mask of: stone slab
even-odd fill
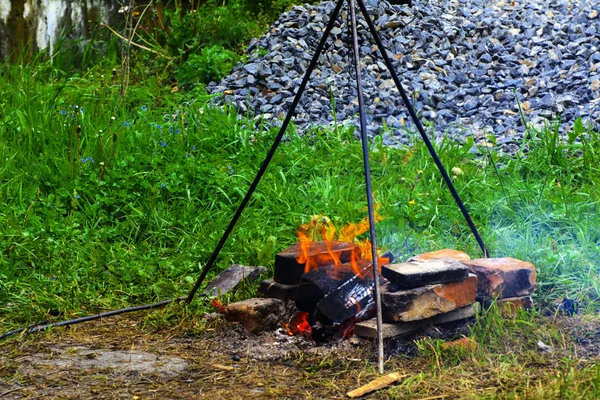
[[[252,298],[239,302],[230,304],[227,308],[225,315],[225,319],[230,322],[236,322],[240,323],[247,329],[252,332],[257,333],[264,331],[276,329],[281,322],[285,312],[285,305],[283,300],[271,298]]]
[[[441,314],[422,320],[408,322],[388,323],[384,323],[382,327],[382,332],[383,338],[390,338],[406,334],[430,325],[438,325],[473,317],[479,311],[479,303],[474,303],[473,305],[467,306],[447,313]],[[377,339],[377,323],[375,318],[360,322],[355,325],[355,334],[360,337],[373,339]]]
[[[447,258],[441,258],[423,261],[415,261],[396,264],[391,264],[383,266],[381,270],[382,275],[394,284],[401,288],[415,288],[427,285],[465,280],[469,273],[467,266],[453,259]]]
[[[476,259],[464,262],[474,274],[478,275],[478,294],[492,298],[508,298],[528,296],[535,290],[536,284],[536,271],[533,264],[513,258],[507,257],[505,258],[486,258]]]
[[[534,308],[534,302],[531,296],[523,296],[521,297],[498,299],[495,302],[499,311],[501,315],[506,316],[514,316],[517,310],[521,309],[526,310]],[[489,307],[494,303],[489,298],[485,298],[483,305],[485,308]]]
[[[234,264],[219,274],[208,286],[205,291],[205,295],[212,297],[224,294],[238,286],[243,280],[250,281],[254,281],[262,274],[267,273],[267,268],[260,266],[245,266],[237,264]]]
[[[276,282],[272,279],[267,280],[263,280],[260,284],[258,291],[269,298],[275,298],[283,300],[295,300],[297,293],[299,285],[288,285]]]
[[[424,319],[440,314],[446,313],[466,306],[475,302],[477,293],[477,277],[473,274],[469,274],[467,278],[461,281],[433,285],[429,285],[417,288],[393,291],[391,285],[385,285],[381,288],[382,310],[383,320],[387,322],[406,322]]]
[[[471,258],[468,254],[461,251],[456,250],[452,249],[444,249],[440,250],[434,251],[421,254],[411,257],[408,261],[424,261],[436,259],[441,258],[449,258],[453,259],[457,261],[467,261],[471,259]]]

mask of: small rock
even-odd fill
[[[470,97],[465,103],[463,106],[463,107],[465,111],[469,111],[473,110],[478,107],[479,103],[478,99],[474,97]]]
[[[572,316],[578,313],[579,308],[579,304],[577,301],[573,299],[569,299],[567,295],[565,293],[565,295],[558,307],[558,310],[560,313]]]
[[[398,21],[390,21],[386,23],[385,23],[383,27],[387,29],[394,29],[399,27],[402,26],[402,22]]]
[[[252,298],[239,302],[230,304],[227,308],[225,315],[226,320],[232,322],[239,322],[247,329],[253,333],[257,333],[268,330],[274,330],[280,324],[284,311],[284,303],[281,299],[267,298]]]
[[[258,72],[259,68],[259,65],[254,63],[251,63],[244,65],[244,70],[248,72],[250,74],[254,75]]]
[[[547,345],[540,340],[538,340],[537,345],[540,352],[548,354],[554,353],[555,349],[553,346]]]

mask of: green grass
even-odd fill
[[[124,102],[119,96],[119,81],[106,64],[74,77],[46,73],[52,64],[40,62],[22,66],[3,65],[0,80],[2,119],[0,126],[0,201],[5,205],[0,212],[0,320],[5,328],[55,317],[62,319],[113,308],[144,303],[187,293],[247,190],[277,131],[255,128],[251,115],[238,116],[233,109],[212,107],[207,95],[173,93],[152,79],[132,85]],[[597,245],[600,239],[598,204],[600,175],[596,160],[600,142],[596,132],[577,125],[569,142],[561,142],[554,127],[534,132],[517,157],[508,157],[486,147],[477,148],[469,139],[462,145],[446,139],[436,146],[447,169],[461,168],[454,182],[494,256],[512,256],[535,263],[538,273],[537,301],[545,307],[566,294],[581,301],[582,307],[596,310],[599,293]],[[274,254],[295,242],[295,229],[315,214],[327,214],[338,227],[366,216],[361,148],[351,129],[317,129],[299,137],[290,128],[289,139],[282,144],[250,204],[221,255],[215,273],[234,263],[272,265]],[[479,257],[479,249],[421,140],[415,136],[410,147],[394,149],[383,146],[378,137],[371,144],[373,187],[380,214],[386,219],[377,225],[378,244],[401,259],[418,252],[452,246]]]
[[[106,41],[107,56],[97,60],[90,51],[81,63],[91,68],[77,69],[65,50],[48,59],[42,55],[27,63],[0,66],[0,218],[0,333],[40,320],[56,321],[184,295],[189,291],[241,201],[273,141],[277,130],[255,125],[255,115],[237,115],[234,109],[213,107],[209,97],[198,84],[174,93],[169,78],[173,72],[147,54],[132,53],[133,66],[127,96],[122,97],[117,43]],[[597,398],[600,391],[600,371],[596,362],[577,355],[584,342],[596,343],[597,320],[585,321],[600,310],[599,256],[600,140],[599,132],[578,122],[566,133],[555,124],[539,129],[531,126],[517,156],[500,154],[491,137],[489,146],[443,140],[435,146],[493,256],[511,256],[535,263],[537,272],[536,311],[518,313],[514,318],[502,318],[493,310],[478,317],[469,334],[479,347],[473,353],[442,349],[440,339],[425,338],[418,341],[419,357],[394,357],[386,362],[386,370],[407,370],[410,378],[377,394],[382,398],[430,397],[447,394],[462,398]],[[361,147],[352,128],[315,129],[298,137],[293,125],[207,280],[233,263],[272,267],[275,254],[295,242],[297,228],[316,214],[328,215],[338,227],[365,218],[366,206]],[[421,139],[413,135],[410,147],[386,148],[379,137],[370,142],[373,187],[382,221],[377,224],[378,245],[402,259],[417,253],[449,247],[480,257],[480,251]],[[295,376],[316,393],[335,397],[377,375],[367,353],[359,364],[331,355],[306,357],[297,353],[291,362],[304,372]],[[211,306],[198,299],[191,308],[174,305],[148,314],[139,326],[142,331],[183,330],[192,335],[204,335],[212,322],[196,317]],[[240,374],[251,381],[273,378],[274,392],[287,394],[289,377],[277,364],[268,365],[268,376],[262,376],[264,363]],[[562,319],[554,310],[565,294],[579,302],[583,318]],[[256,286],[249,284],[221,299],[225,303],[255,295]],[[537,349],[538,339],[556,348],[556,353],[542,356]],[[283,7],[292,3],[282,0],[258,4]],[[115,332],[111,340],[120,343],[123,332]],[[227,387],[212,389],[232,392],[227,380]],[[208,355],[199,362],[212,363]]]

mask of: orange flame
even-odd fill
[[[363,268],[359,265],[359,260],[372,260],[372,253],[371,242],[366,239],[361,241],[356,237],[369,231],[370,226],[368,217],[363,218],[361,221],[355,224],[349,224],[342,228],[338,235],[336,228],[328,217],[319,215],[314,215],[308,223],[301,225],[299,231],[297,232],[300,244],[301,252],[297,259],[298,264],[304,264],[306,273],[318,267],[326,265],[332,265],[339,266],[343,264],[342,260],[340,259],[341,253],[333,249],[332,241],[353,243],[357,247],[357,251],[351,251],[349,262],[355,274],[362,277],[362,272]],[[318,241],[322,241],[327,250],[326,254],[311,254],[311,246]],[[378,262],[379,267],[389,263],[389,259],[379,257]],[[376,223],[384,219],[375,212],[374,218]]]
[[[293,336],[303,334],[312,334],[312,328],[308,320],[308,312],[298,312],[291,318],[290,322],[285,324],[288,335]]]

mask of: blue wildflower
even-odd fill
[[[234,167],[228,166],[229,170],[229,174],[230,176],[234,174],[235,170],[232,168]]]
[[[161,188],[165,188],[166,186],[166,184],[165,183],[161,183]]]
[[[173,129],[171,129],[168,131],[172,134],[173,133]]]
[[[162,129],[162,126],[161,125],[157,125],[156,126],[158,129]]]
[[[123,126],[126,127],[130,126],[129,125],[129,123],[130,122],[127,121],[123,122]]]
[[[193,151],[196,151],[197,150],[196,146],[193,146]]]
[[[144,111],[147,111],[147,109],[146,105],[144,105],[140,108]]]
[[[74,198],[76,199],[80,199],[80,196],[78,194],[74,194]]]
[[[168,145],[163,141],[160,142],[160,143],[162,147],[166,147]]]
[[[84,109],[82,106],[80,109],[80,113],[84,113]]]
[[[175,131],[176,134],[180,132],[179,128],[178,130],[177,128]]]
[[[62,111],[61,109],[61,114],[64,115],[68,114],[67,113],[65,109],[63,109]]]

